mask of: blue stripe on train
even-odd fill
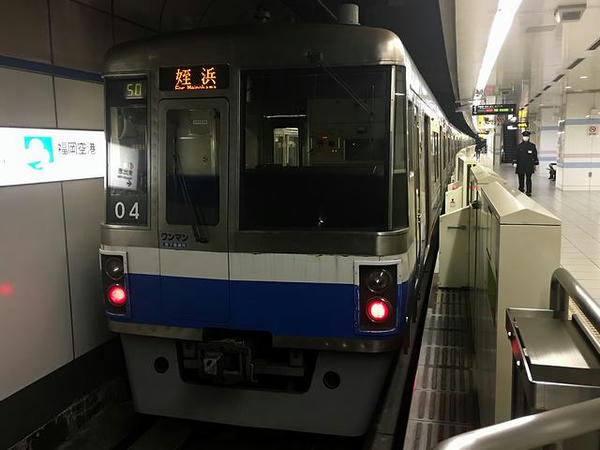
[[[403,331],[407,305],[409,296],[409,281],[398,285],[398,328],[391,333],[363,334],[357,328],[356,308],[357,290],[353,284],[220,280],[174,277],[162,277],[154,275],[128,274],[128,283],[131,305],[131,314],[129,318],[111,316],[111,320],[120,320],[129,322],[193,328],[216,327],[235,329],[268,331],[275,335],[351,338],[356,336],[377,338],[387,334],[397,334]]]

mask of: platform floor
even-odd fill
[[[439,289],[434,286],[429,301],[414,389],[410,410],[404,446],[404,450],[427,450],[433,448],[438,442],[453,436],[479,427],[479,417],[476,394],[473,381],[472,346],[467,319],[467,302],[468,291]]]
[[[532,178],[532,198],[562,220],[561,265],[569,271],[583,286],[600,305],[600,191],[563,191],[555,188],[555,183],[548,179],[546,168],[541,164],[539,174],[535,174]],[[504,179],[518,187],[518,180],[513,167],[508,164],[500,166],[499,172]]]

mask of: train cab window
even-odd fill
[[[147,104],[145,79],[110,79],[106,79],[106,130],[107,142],[106,223],[116,225],[147,226]]]
[[[166,112],[166,219],[168,224],[193,224],[199,218],[203,225],[215,226],[219,221],[219,113],[218,109],[171,109]]]
[[[298,69],[289,70],[249,71],[242,73],[242,159],[240,193],[240,230],[294,229],[320,230],[349,229],[372,230],[387,229],[389,168],[390,67],[370,67]]]

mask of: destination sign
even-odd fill
[[[488,115],[509,114],[516,115],[516,104],[489,104],[487,105],[474,105],[472,108],[472,115]]]
[[[161,67],[159,73],[159,84],[160,90],[167,91],[208,90],[221,89],[225,89],[229,87],[229,67],[226,65],[204,65],[200,66]]]

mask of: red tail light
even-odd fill
[[[368,317],[371,321],[376,322],[383,322],[389,317],[390,309],[389,303],[385,300],[381,298],[376,298],[368,301],[366,311]]]
[[[122,286],[114,285],[109,288],[108,293],[108,298],[111,304],[118,307],[122,306],[126,303],[127,295],[125,290]]]

